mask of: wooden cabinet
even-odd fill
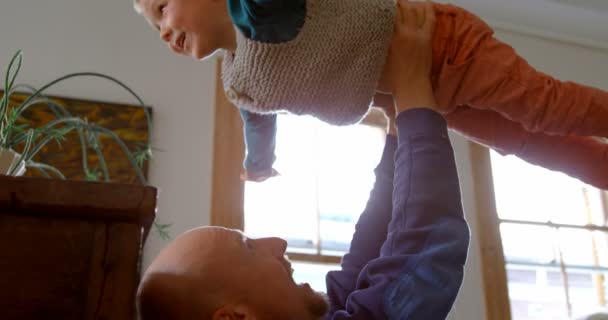
[[[157,191],[153,188],[135,185],[88,182],[81,182],[28,178],[17,178],[0,176],[0,319],[6,320],[41,319],[113,319],[135,319],[134,298],[139,279],[142,248],[155,216]]]

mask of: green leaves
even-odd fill
[[[65,180],[64,175],[56,168],[49,165],[32,161],[33,157],[52,140],[60,146],[70,132],[76,130],[81,143],[82,157],[82,164],[86,181],[98,181],[102,176],[105,181],[111,181],[104,155],[100,137],[107,136],[117,143],[127,157],[135,172],[140,183],[146,185],[147,181],[144,176],[142,170],[145,161],[150,159],[152,155],[150,137],[146,144],[138,146],[136,150],[132,151],[117,134],[108,129],[71,115],[64,107],[43,95],[46,90],[60,83],[70,79],[95,78],[112,82],[128,92],[139,104],[143,108],[147,121],[149,132],[152,132],[152,127],[150,111],[145,105],[142,99],[128,86],[115,78],[104,74],[92,72],[84,72],[68,74],[51,81],[38,89],[27,85],[14,85],[21,68],[23,60],[23,53],[19,49],[12,58],[5,72],[4,81],[4,93],[0,101],[0,148],[11,149],[23,146],[20,161],[11,171],[15,171],[23,162],[28,167],[34,168],[46,177],[55,176]],[[56,118],[42,126],[35,128],[26,122],[21,121],[23,113],[30,107],[35,105],[44,105],[52,111]],[[11,105],[11,96],[19,90],[30,92],[24,101],[16,105]],[[153,225],[162,239],[169,239],[168,224],[161,224],[155,221]],[[98,164],[93,169],[89,168],[87,153],[91,149],[97,154]]]
[[[30,160],[30,161],[26,162],[28,167],[37,169],[46,176],[44,177],[50,178],[50,176],[47,171],[51,171],[52,172],[58,177],[63,180],[65,180],[66,179],[64,175],[56,168],[46,164],[35,162]]]
[[[171,226],[171,224],[161,224],[157,221],[155,221],[154,224],[154,226],[161,239],[166,240],[172,239],[171,238],[168,231],[168,230]]]
[[[85,180],[88,181],[99,181],[99,179],[102,175],[98,167],[97,167],[92,170],[88,170],[88,168],[85,172]]]
[[[6,134],[5,129],[7,125],[4,120],[5,120],[5,115],[8,110],[8,104],[11,90],[13,86],[17,76],[21,68],[22,62],[22,51],[19,50],[13,57],[6,71],[5,75],[4,94],[0,102],[0,146],[4,146],[6,138]],[[13,73],[13,67],[16,61],[17,63],[16,71],[15,69]]]
[[[151,116],[143,101],[130,87],[113,77],[99,73],[90,72],[72,73],[56,79],[37,89],[27,85],[15,85],[15,81],[21,68],[22,62],[22,52],[18,51],[13,57],[5,73],[4,94],[0,102],[0,147],[7,149],[12,149],[25,143],[28,145],[28,153],[23,154],[25,161],[31,160],[48,142],[53,141],[60,146],[66,135],[74,129],[78,132],[82,146],[83,170],[87,179],[98,179],[100,170],[106,182],[110,181],[109,172],[103,153],[99,135],[108,135],[118,144],[133,166],[139,181],[143,184],[148,184],[141,170],[145,161],[151,158],[151,152],[150,141],[142,148],[132,152],[114,132],[93,124],[87,123],[86,119],[81,119],[74,117],[63,107],[43,95],[44,91],[59,83],[70,79],[88,77],[106,80],[114,83],[131,94],[138,102],[144,110],[147,119],[149,131],[151,128]],[[39,128],[31,128],[24,123],[17,124],[24,111],[30,107],[39,104],[46,105],[58,118]],[[23,102],[18,105],[10,106],[10,98],[16,89],[25,89],[31,92]],[[97,154],[99,161],[99,170],[89,170],[87,160],[87,151],[90,147]],[[30,128],[33,132],[29,132]]]
[[[143,163],[147,160],[151,159],[152,154],[152,150],[149,146],[145,148],[141,148],[137,150],[133,153],[135,161],[138,167],[143,168]]]

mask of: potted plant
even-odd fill
[[[0,174],[4,174],[7,175],[12,174],[18,176],[22,175],[26,172],[25,166],[25,162],[21,161],[20,154],[11,149],[5,149],[4,147],[0,147]]]
[[[151,127],[150,115],[141,98],[129,87],[115,78],[99,73],[85,72],[65,75],[39,88],[15,84],[23,59],[20,51],[13,56],[6,71],[0,105],[0,262],[0,307],[3,311],[1,319],[129,319],[135,316],[134,300],[141,264],[141,254],[148,230],[153,226],[162,238],[168,238],[167,225],[158,223],[155,218],[156,206],[156,189],[148,185],[142,167],[151,154],[149,134],[146,142],[131,148],[113,131],[72,114],[56,100],[45,96],[44,92],[52,86],[69,79],[88,77],[100,78],[114,83],[131,94],[144,110],[149,131]],[[34,157],[53,143],[61,143],[68,139],[79,139],[75,145],[81,149],[76,158],[82,155],[82,168],[85,180],[97,182],[67,181],[59,169]],[[139,184],[112,182],[100,137],[109,137],[125,155],[134,171]],[[28,109],[35,105],[50,110],[51,118],[35,125],[25,117]],[[46,178],[12,177],[23,175],[26,170],[37,170]],[[88,155],[96,155],[97,168],[91,168]]]
[[[12,58],[5,73],[4,86],[4,92],[0,100],[0,175],[20,176],[29,168],[37,170],[47,177],[53,175],[57,178],[65,179],[61,171],[48,164],[36,162],[32,159],[44,146],[51,142],[61,143],[69,132],[76,131],[79,136],[83,161],[82,166],[87,180],[96,181],[101,175],[104,181],[111,182],[110,177],[100,141],[100,136],[108,136],[118,144],[133,168],[139,181],[143,185],[147,185],[147,181],[142,171],[142,166],[145,160],[149,159],[152,149],[150,139],[135,151],[130,150],[120,137],[112,131],[71,114],[61,105],[44,95],[46,90],[64,81],[76,78],[91,77],[103,79],[114,83],[129,93],[145,111],[149,131],[152,127],[149,111],[140,97],[128,86],[122,82],[108,75],[92,72],[84,72],[68,74],[52,81],[37,89],[27,85],[16,85],[15,82],[22,66],[23,54],[19,50]],[[49,108],[56,118],[40,127],[33,127],[26,122],[19,121],[26,110],[35,105],[43,105]],[[88,165],[87,154],[89,147],[97,154],[100,170],[91,170]],[[159,223],[155,221],[154,226],[161,237],[165,239],[169,237],[167,230],[169,225]],[[11,105],[11,95],[27,91],[27,98],[18,104]]]

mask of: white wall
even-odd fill
[[[24,49],[24,66],[19,81],[36,85],[43,84],[63,74],[78,71],[96,71],[113,75],[133,87],[154,110],[154,146],[163,150],[155,153],[151,166],[151,183],[159,188],[158,213],[162,222],[172,223],[171,233],[176,235],[191,227],[206,224],[209,220],[210,179],[213,125],[214,83],[215,64],[211,62],[197,63],[171,54],[158,39],[158,34],[149,27],[145,21],[134,12],[131,0],[55,0],[51,1],[29,0],[0,0],[0,68],[3,73],[13,53],[18,49]],[[135,102],[120,89],[99,80],[78,80],[69,82],[49,92],[56,94],[118,102]],[[152,232],[146,252],[146,262],[163,244]]]
[[[55,0],[51,1],[29,0],[1,0],[0,9],[0,70],[4,70],[15,49],[23,49],[25,53],[24,69],[19,81],[39,85],[65,73],[85,70],[103,72],[117,77],[133,87],[154,110],[154,145],[164,151],[155,152],[151,167],[151,183],[160,189],[158,214],[163,222],[173,223],[171,231],[174,236],[190,228],[208,224],[211,174],[215,64],[211,61],[195,63],[187,59],[173,56],[156,37],[158,37],[132,9],[131,0]],[[608,52],[501,31],[497,36],[510,43],[535,66],[564,80],[573,80],[608,89]],[[479,261],[479,244],[476,239],[477,227],[474,217],[471,170],[466,142],[455,136],[454,141],[461,179],[464,205],[468,215],[473,235],[465,282],[451,319],[484,319],[484,302]],[[118,88],[97,80],[85,81],[79,80],[67,83],[50,91],[55,94],[118,102],[134,102]],[[152,232],[146,248],[144,265],[166,244]]]

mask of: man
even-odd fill
[[[306,284],[297,285],[293,280],[290,263],[285,258],[286,242],[278,238],[250,239],[239,231],[215,227],[198,228],[185,233],[164,249],[147,270],[138,293],[138,305],[143,320],[160,319],[292,319],[296,320],[327,319],[422,319],[427,320],[444,319],[450,310],[461,285],[469,240],[469,230],[463,216],[457,172],[445,120],[434,110],[437,106],[428,77],[431,63],[429,57],[431,30],[406,23],[397,27],[396,37],[403,37],[393,43],[389,60],[391,88],[395,102],[389,97],[389,103],[380,102],[389,117],[389,131],[381,160],[375,171],[376,181],[366,208],[358,221],[348,254],[343,257],[340,271],[330,272],[327,277],[327,297],[315,292]],[[419,63],[400,64],[394,56],[412,55]],[[403,21],[416,21],[415,12],[406,10]]]
[[[239,231],[215,227],[205,227],[192,230],[179,237],[162,252],[148,269],[140,287],[139,301],[143,319],[320,319],[327,314],[327,319],[443,319],[449,311],[461,284],[468,243],[468,228],[463,218],[456,169],[443,118],[431,110],[413,109],[400,113],[396,120],[398,138],[389,134],[381,161],[376,170],[376,182],[366,209],[359,220],[349,253],[342,260],[342,270],[330,273],[327,278],[328,296],[331,307],[329,314],[324,297],[312,291],[308,285],[297,285],[292,281],[290,263],[284,257],[287,242],[277,238],[249,239]],[[394,197],[390,196],[394,183]],[[397,147],[394,164],[392,158]]]

